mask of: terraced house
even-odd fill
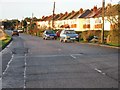
[[[97,6],[94,6],[91,10],[89,9],[83,10],[82,8],[80,9],[81,10],[68,12],[57,14],[54,15],[54,29],[66,29],[64,28],[74,29],[76,31],[80,31],[95,30],[102,30],[102,10],[101,6],[99,9]],[[113,6],[109,4],[108,4],[105,9],[105,16],[104,23],[105,21],[104,27],[106,31],[110,31],[110,30],[115,28],[115,23],[119,22],[118,21],[118,13],[117,6],[119,5],[113,5]],[[40,21],[37,21],[36,23],[39,29],[40,28],[44,27],[47,28],[52,28],[52,25],[53,15],[48,15],[50,16],[43,16]],[[114,12],[114,13],[111,12],[115,11]]]

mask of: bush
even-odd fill
[[[87,41],[88,39],[88,34],[87,36],[88,31],[83,31],[80,37],[80,39],[81,39],[85,42],[89,42]]]
[[[120,46],[120,41],[119,37],[120,39],[120,34],[119,30],[110,30],[109,34],[107,38],[107,44],[118,46]]]
[[[89,30],[87,31],[83,31],[81,34],[80,40],[81,39],[83,39],[84,42],[88,42],[95,36],[99,37],[98,38],[99,43],[101,39],[101,30]],[[108,35],[109,31],[104,31],[104,33],[105,39]]]

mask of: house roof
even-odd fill
[[[47,16],[42,16],[41,21],[44,21],[45,20]]]
[[[67,15],[61,19],[64,19],[62,20],[68,19],[71,15],[71,13],[67,13],[69,14]]]
[[[90,10],[88,9],[83,11],[82,7],[79,11],[75,11],[69,12],[71,13],[66,12],[63,14],[64,13],[56,14],[55,13],[54,20],[62,20],[69,19],[84,18],[91,18],[98,17],[102,16],[102,8],[97,8],[97,6],[94,6],[94,8]],[[118,10],[117,10],[120,5],[118,4],[116,5],[111,6],[113,5],[110,6],[110,5],[105,8],[105,15],[109,16],[110,15],[118,15]],[[49,15],[51,16],[43,16],[41,20],[42,21],[49,21],[53,19],[53,15]],[[111,13],[112,12],[114,13]]]
[[[59,20],[63,20],[71,13],[66,12],[65,13]]]
[[[78,18],[79,14],[80,15],[79,11],[78,11],[74,13],[75,14],[71,16],[70,19],[73,19]]]
[[[67,13],[67,12],[64,14],[61,13],[59,18],[58,19],[58,20],[62,20],[62,19]]]
[[[47,19],[47,21],[49,21],[53,19],[53,15],[50,15]]]
[[[58,20],[58,19],[61,15],[62,14],[57,14],[56,16],[55,14],[54,20]]]
[[[88,9],[84,11],[78,18],[84,18],[89,14],[92,12]]]
[[[71,17],[73,17],[76,12],[74,11],[73,11],[69,14],[70,15],[65,18],[66,19],[71,19]]]
[[[93,10],[91,10],[91,14],[90,12],[86,17],[86,18],[90,18],[99,17],[100,13],[101,15],[102,9],[100,7],[99,9]]]

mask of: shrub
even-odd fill
[[[118,46],[120,45],[120,41],[119,37],[120,39],[120,34],[119,30],[115,29],[117,30],[110,30],[109,34],[107,38],[107,44]]]
[[[99,43],[101,39],[101,30],[89,30],[87,31],[83,31],[81,34],[80,40],[81,39],[83,39],[83,41],[88,42],[95,36],[99,37],[98,38]],[[109,31],[104,31],[104,33],[105,39],[108,35]]]

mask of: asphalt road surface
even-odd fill
[[[60,41],[54,40],[44,40],[40,37],[32,36],[24,34],[20,34],[20,36],[13,36],[13,40],[7,48],[2,51],[2,88],[118,88],[118,49],[96,46],[78,43],[77,42],[73,43],[61,43]]]

